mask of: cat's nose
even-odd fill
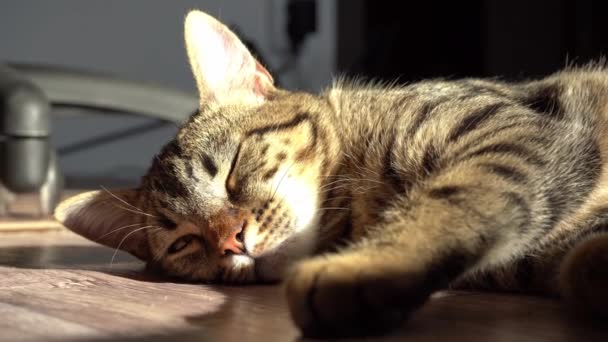
[[[243,243],[244,228],[246,223],[243,222],[233,227],[223,243],[222,244],[220,249],[223,255],[238,254],[245,254],[245,249]]]

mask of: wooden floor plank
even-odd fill
[[[143,263],[121,252],[110,266],[114,251],[87,241],[67,231],[43,233],[0,233],[0,318],[0,341],[28,340],[32,341],[73,339],[92,340],[107,338],[132,341],[172,341],[178,338],[183,341],[292,341],[298,339],[299,333],[290,320],[281,288],[277,286],[254,286],[234,287],[179,283],[145,272]],[[462,341],[608,341],[608,332],[605,327],[592,326],[570,313],[558,301],[534,297],[468,292],[445,292],[434,296],[429,303],[399,330],[383,339],[392,340],[431,341],[443,340]]]
[[[39,312],[38,308],[31,309],[21,305],[12,305],[4,302],[0,302],[0,325],[1,339],[7,341],[32,340],[32,341],[39,340],[58,339],[65,338],[69,333],[69,336],[86,338],[92,336],[102,336],[98,332],[85,325],[81,325]]]
[[[15,196],[15,200],[11,203],[9,213],[5,216],[0,216],[0,232],[44,231],[54,231],[64,229],[62,225],[56,221],[51,217],[45,217],[41,215],[39,205],[39,195],[34,193],[20,194]],[[62,194],[62,198],[64,199],[79,192],[78,190],[67,190]]]
[[[189,288],[185,291],[175,284],[155,284],[102,273],[61,270],[57,271],[0,269],[0,277],[5,277],[9,273],[20,272],[21,276],[16,279],[36,277],[39,281],[22,286],[17,285],[12,291],[5,291],[0,294],[0,302],[25,308],[35,312],[90,328],[108,335],[124,336],[185,330],[191,328],[183,318],[190,315],[209,313],[216,309],[224,300],[223,296],[202,288]]]

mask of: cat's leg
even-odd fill
[[[608,315],[608,258],[608,208],[601,204],[585,211],[582,219],[566,222],[554,229],[530,250],[507,263],[486,268],[470,274],[451,284],[451,288],[531,293],[558,297],[562,297],[579,312],[605,316]]]
[[[560,294],[572,305],[581,311],[587,313],[594,315],[600,315],[604,317],[608,314],[608,232],[600,234],[593,234],[584,238],[578,243],[567,253],[560,266],[558,284]]]
[[[593,142],[580,139],[591,135],[568,132],[568,125],[552,126],[547,124],[533,143],[510,138],[485,141],[475,146],[472,151],[456,149],[450,158],[424,181],[410,190],[406,196],[398,197],[377,223],[367,229],[365,235],[340,252],[310,259],[296,266],[286,280],[287,298],[294,321],[307,334],[357,334],[376,329],[382,330],[398,322],[426,300],[432,292],[446,287],[456,279],[480,269],[488,269],[517,260],[538,245],[538,241],[549,234],[561,218],[573,213],[580,207],[598,182],[601,165]]]
[[[414,190],[408,198],[397,200],[392,208],[385,213],[381,222],[369,229],[366,236],[341,252],[317,257],[303,262],[296,266],[286,280],[287,298],[294,321],[306,335],[338,335],[359,334],[372,331],[382,331],[399,322],[427,299],[432,292],[444,288],[453,280],[469,269],[506,260],[519,252],[540,233],[539,222],[543,208],[535,200],[530,188],[512,184],[512,180],[504,176],[506,167],[499,172],[483,172],[484,167],[477,167],[471,163],[466,163],[436,178],[421,188]]]
[[[561,296],[570,304],[581,312],[604,316],[608,315],[608,208],[605,204],[608,194],[600,187],[601,196],[595,196],[589,209],[572,222],[572,229],[564,225],[544,241],[543,248],[538,254],[539,258],[534,259],[535,278],[537,284],[543,284],[542,279],[548,279],[546,286],[549,290]]]

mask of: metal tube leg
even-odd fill
[[[0,217],[6,216],[8,213],[9,208],[10,204],[14,199],[14,195],[0,182]]]
[[[41,216],[48,216],[52,215],[61,198],[61,194],[64,186],[63,177],[60,171],[57,155],[55,151],[51,150],[50,154],[49,165],[47,172],[46,179],[40,190],[40,212]]]

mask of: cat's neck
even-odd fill
[[[351,211],[354,199],[361,194],[352,190],[352,186],[369,186],[360,181],[371,180],[376,186],[381,181],[372,166],[379,164],[384,153],[372,153],[387,146],[392,135],[390,131],[396,128],[396,120],[405,113],[402,109],[409,108],[409,101],[412,97],[407,88],[396,88],[334,87],[323,94],[329,105],[326,112],[318,117],[325,123],[318,126],[330,127],[330,133],[326,148],[332,149],[330,161],[331,171],[324,175],[325,183],[320,186],[324,189],[321,207],[335,209],[325,211],[321,218],[320,224],[319,251],[331,250],[337,242],[348,240],[353,232],[353,215]]]

